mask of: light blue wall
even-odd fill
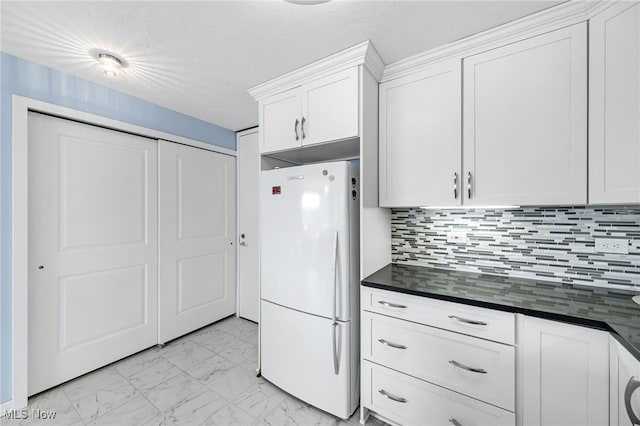
[[[12,95],[15,94],[66,107],[181,136],[235,150],[236,145],[234,132],[174,111],[161,107],[104,87],[28,61],[0,52],[0,78],[1,82],[0,97],[0,221],[1,225],[0,242],[0,403],[11,399],[11,210],[11,193]]]

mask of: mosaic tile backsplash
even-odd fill
[[[437,210],[416,208],[392,210],[392,262],[398,263],[507,276],[618,288],[636,287],[640,292],[640,206],[601,207],[532,207],[508,209],[473,209]],[[595,242],[599,238],[629,239],[629,254],[596,253]],[[467,241],[456,242],[453,237],[465,234]]]

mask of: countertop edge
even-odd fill
[[[379,283],[371,282],[364,280],[361,281],[361,286],[394,292],[458,303],[484,308],[513,313],[517,313],[538,318],[562,322],[601,330],[609,333],[640,362],[640,350],[623,337],[608,322],[580,317],[524,308],[516,306],[482,301],[463,297],[438,294],[421,291],[413,291]]]

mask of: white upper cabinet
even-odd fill
[[[380,207],[393,207],[460,205],[461,201],[461,85],[461,59],[456,59],[433,65],[417,73],[380,84]]]
[[[359,133],[359,98],[358,67],[353,67],[348,70],[330,75],[302,86],[302,96],[301,139],[302,145],[307,145],[349,138],[358,137]]]
[[[589,133],[589,203],[640,203],[640,2],[618,2],[590,20],[589,50],[589,88],[590,92]]]
[[[275,152],[298,148],[309,145],[358,137],[359,133],[359,83],[358,74],[359,70],[357,66],[344,71],[339,72],[318,79],[289,90],[259,100],[260,144],[261,153]]]
[[[465,198],[464,205],[515,205],[586,204],[587,198],[587,23],[581,23],[465,58],[463,68],[464,105],[463,116],[463,137]]]
[[[268,152],[284,150],[292,147],[301,145],[301,134],[300,130],[301,118],[301,93],[299,88],[295,88],[275,95],[261,102],[259,106],[259,120],[261,124],[261,130],[259,135],[261,152]]]
[[[523,321],[523,331],[520,344],[522,364],[519,370],[521,374],[520,389],[522,400],[522,426],[532,426],[555,425],[596,426],[607,425],[609,420],[609,334],[605,331],[524,316]]]

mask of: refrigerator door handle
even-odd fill
[[[337,338],[337,329],[339,325],[338,322],[334,321],[332,325],[333,331],[333,356],[334,370],[334,374],[337,375],[339,374],[339,357],[337,352],[337,348],[338,349],[336,340]]]
[[[338,234],[338,230],[334,232],[333,253],[333,257],[332,261],[333,265],[333,281],[334,287],[333,296],[333,312],[332,335],[333,354],[334,374],[339,375],[339,363],[338,348],[336,340],[337,338],[338,325],[337,318],[338,320],[337,311],[337,287],[338,283],[337,268]]]
[[[334,231],[333,253],[333,257],[332,261],[333,269],[333,313],[332,317],[334,325],[338,319],[337,308],[337,288],[338,284],[337,269],[338,265],[337,264],[338,238],[338,231]]]

